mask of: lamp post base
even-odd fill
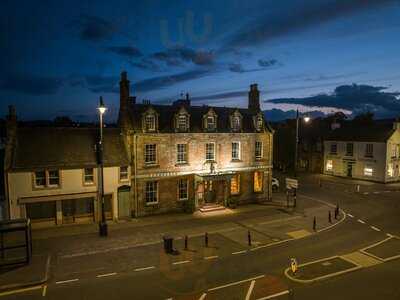
[[[108,226],[106,222],[104,221],[100,221],[99,224],[99,235],[102,236],[106,237],[108,234]]]

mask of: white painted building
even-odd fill
[[[400,181],[399,169],[400,161],[400,122],[395,122],[392,124],[377,124],[369,126],[357,126],[351,125],[336,129],[324,140],[324,174],[386,183]]]
[[[99,220],[101,213],[100,196],[101,192],[100,175],[95,147],[99,130],[95,128],[56,128],[52,127],[40,128],[36,127],[22,128],[17,128],[15,117],[10,117],[8,126],[11,137],[10,142],[6,147],[5,183],[9,217],[12,219],[24,217],[30,217],[34,226],[43,226],[95,222]],[[115,220],[126,217],[130,217],[131,212],[126,210],[130,200],[130,170],[127,152],[122,137],[118,128],[104,129],[104,187],[106,216],[108,220]]]

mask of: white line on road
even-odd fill
[[[270,299],[284,295],[291,293],[288,291],[290,290],[287,290],[285,291],[271,295],[261,298],[257,299],[258,300],[266,300]]]
[[[369,194],[369,192],[365,192],[362,194],[367,195]]]
[[[348,213],[347,215],[352,218],[354,218],[354,216],[353,215]]]
[[[199,299],[200,300],[204,300],[207,294],[205,293],[203,293]]]
[[[150,267],[147,267],[137,268],[133,270],[137,272],[139,271],[143,271],[146,270],[155,269],[155,266],[148,266]]]
[[[252,280],[248,290],[246,296],[245,300],[250,300],[251,295],[254,288],[255,282],[255,280]]]
[[[109,273],[97,275],[96,277],[98,278],[112,276],[116,275],[118,273],[112,272],[114,273]]]
[[[231,283],[224,285],[223,285],[209,289],[208,291],[213,291],[221,289],[232,286],[247,282],[254,280],[256,280],[265,277],[265,275],[261,275],[256,277],[255,277]]]
[[[372,193],[376,194],[379,194],[381,192],[378,191],[376,191]]]
[[[57,281],[56,284],[63,284],[67,283],[74,282],[78,281],[80,279],[75,278],[77,279],[73,279],[61,281]]]
[[[382,231],[380,229],[374,226],[370,226],[370,228],[376,231]]]
[[[172,263],[173,265],[177,265],[189,263],[190,261],[191,260],[186,260],[184,261],[180,261]]]
[[[358,222],[364,224],[366,223],[362,220],[360,219],[359,219],[358,218]]]
[[[241,250],[243,251],[232,252],[232,255],[242,254],[248,252],[245,250]]]
[[[387,236],[391,238],[393,237],[393,235],[389,233],[386,233]]]
[[[216,259],[220,256],[214,255],[216,256],[212,256],[204,257],[205,260],[209,260]]]
[[[47,289],[47,285],[44,285],[43,288],[42,293],[42,297],[45,297],[46,295]]]

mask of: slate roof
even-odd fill
[[[131,105],[130,112],[132,124],[135,131],[142,132],[142,116],[151,106],[158,114],[158,132],[163,133],[170,133],[175,132],[174,121],[175,114],[181,109],[182,105],[164,105],[150,104],[136,103]],[[217,116],[217,128],[216,132],[232,132],[230,125],[230,116],[237,108],[226,107],[202,106],[194,106],[184,105],[185,108],[190,116],[190,127],[189,132],[196,132],[194,133],[204,132],[203,127],[203,116],[212,108]],[[252,110],[240,108],[237,109],[242,116],[242,132],[255,132],[253,122],[253,118],[257,113]],[[267,131],[272,131],[268,124],[265,125]]]
[[[364,125],[346,124],[346,125],[332,131],[326,136],[325,140],[336,141],[348,141],[371,142],[386,142],[391,136],[394,133],[393,124],[382,124]]]
[[[31,170],[45,168],[55,168],[66,169],[90,167],[95,167],[97,164],[95,145],[98,139],[99,132],[99,128],[68,128],[46,127],[29,127],[27,128],[18,128],[17,133],[16,148],[15,146],[13,157],[12,169],[17,170]],[[103,143],[104,151],[104,166],[125,166],[129,165],[128,157],[119,128],[104,128],[104,135]]]

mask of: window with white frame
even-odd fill
[[[35,175],[35,180],[34,178],[35,183],[35,187],[45,187],[46,185],[46,171],[37,171],[33,174]]]
[[[364,176],[373,176],[373,168],[369,166],[365,166],[364,169]]]
[[[156,181],[149,181],[145,183],[145,200],[146,204],[153,204],[158,203],[158,182]]]
[[[178,200],[187,200],[188,198],[188,179],[179,179],[178,184]]]
[[[263,129],[264,121],[262,117],[260,116],[258,116],[256,120],[256,129],[259,131]]]
[[[337,143],[331,143],[330,148],[330,154],[335,155],[337,154]]]
[[[240,160],[240,142],[232,142],[232,160]]]
[[[207,116],[206,119],[206,129],[210,131],[212,131],[216,129],[215,118],[214,116]]]
[[[49,170],[48,173],[48,180],[49,186],[58,186],[60,182],[59,171],[60,170]]]
[[[94,169],[92,168],[85,168],[84,171],[84,184],[85,184],[89,185],[94,184]]]
[[[147,114],[145,117],[145,130],[148,131],[155,131],[156,129],[156,118],[154,114]]]
[[[367,145],[366,143],[365,153],[365,157],[373,157],[373,144],[369,143]]]
[[[157,160],[157,149],[156,144],[146,144],[145,147],[145,163],[148,164],[155,164]]]
[[[48,187],[52,188],[57,187],[60,185],[60,173],[58,169],[52,169],[48,170],[45,170],[35,171],[33,175],[34,177],[34,187],[37,188],[43,188]]]
[[[240,131],[241,127],[241,120],[240,116],[233,116],[232,119],[232,130],[235,131]]]
[[[263,151],[262,151],[263,146],[261,141],[256,141],[255,144],[255,158],[257,159],[261,159],[263,155],[262,154]]]
[[[215,143],[207,143],[206,146],[206,161],[214,161],[215,159]]]
[[[394,144],[391,144],[391,158],[396,158],[397,156],[398,145]]]
[[[354,148],[354,147],[353,143],[346,143],[346,156],[353,156]]]
[[[187,144],[177,144],[177,162],[178,164],[187,163]]]
[[[332,171],[333,169],[333,161],[331,160],[327,160],[326,163],[326,171]]]
[[[389,177],[394,177],[394,168],[393,163],[389,163],[388,165],[387,174]]]
[[[121,166],[119,169],[119,175],[120,181],[127,181],[129,179],[128,168],[127,166]]]
[[[187,131],[189,127],[188,116],[185,114],[179,114],[177,117],[177,130],[181,132],[183,132]]]

